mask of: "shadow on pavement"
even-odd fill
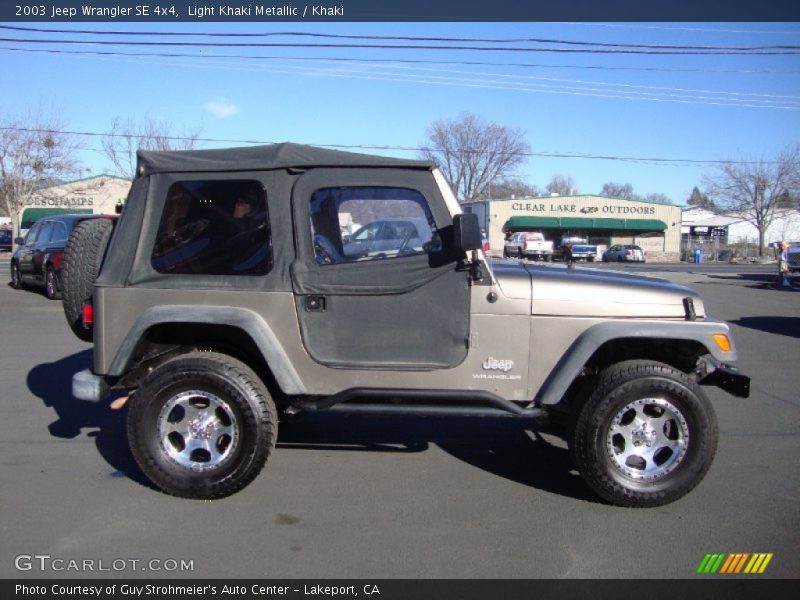
[[[139,469],[128,447],[126,433],[126,410],[115,411],[110,409],[107,402],[96,403],[74,399],[71,393],[72,377],[75,372],[91,367],[92,351],[88,349],[64,358],[56,362],[37,365],[28,373],[27,384],[30,391],[40,398],[45,405],[54,409],[58,418],[47,427],[54,438],[73,439],[81,435],[84,429],[94,429],[85,435],[94,439],[99,453],[114,470],[112,477],[126,476],[135,481],[149,487],[153,487]]]
[[[800,338],[800,317],[768,316],[757,316],[753,317],[745,317],[728,322],[734,324],[744,327],[757,330],[768,333]]]
[[[346,415],[321,412],[281,422],[277,447],[285,449],[410,453],[425,452],[434,444],[455,458],[487,472],[521,484],[556,494],[594,502],[599,502],[575,471],[567,450],[552,444],[529,428],[530,423],[508,418],[484,418]],[[99,453],[114,470],[112,477],[125,476],[151,489],[155,489],[136,464],[128,448],[125,423],[126,410],[110,410],[107,402],[99,403],[77,400],[71,396],[72,374],[91,366],[92,350],[86,350],[52,363],[37,365],[27,375],[28,388],[57,414],[58,419],[47,427],[54,438],[73,439],[81,435],[84,429],[93,429],[87,435],[94,438]]]
[[[758,284],[747,287],[755,289],[773,289],[776,277],[776,273],[737,273],[739,274],[722,275],[710,274],[706,275],[709,280],[725,280],[743,282],[752,282]],[[796,286],[800,285],[800,278],[795,275],[791,275],[786,278]]]
[[[527,486],[560,495],[593,502],[599,502],[575,470],[567,449],[549,443],[542,435],[528,429],[531,423],[508,418],[484,418],[346,415],[323,412],[305,415],[296,420],[281,424],[277,447],[288,449],[297,448],[341,451],[394,452],[424,452],[433,444],[452,456],[484,471]]]

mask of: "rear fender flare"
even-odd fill
[[[136,347],[148,330],[157,325],[179,323],[224,325],[239,329],[254,341],[271,370],[278,384],[283,392],[290,395],[307,393],[304,384],[274,332],[265,320],[253,310],[223,306],[166,305],[149,308],[137,319],[116,354],[109,368],[108,376],[121,376],[126,372]]]

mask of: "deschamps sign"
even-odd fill
[[[83,207],[94,207],[94,201],[92,198],[82,197],[64,198],[46,197],[33,197],[28,205],[30,207],[62,207],[66,208]]]

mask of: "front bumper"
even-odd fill
[[[744,398],[748,398],[750,393],[750,377],[740,374],[737,368],[723,363],[708,355],[699,358],[697,369],[697,381],[702,385],[715,385],[734,396]]]
[[[75,374],[72,380],[72,394],[76,399],[94,402],[99,402],[108,396],[110,388],[105,378],[94,374],[90,369],[86,369]]]

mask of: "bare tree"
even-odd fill
[[[168,150],[190,150],[195,148],[200,134],[200,129],[173,133],[168,124],[147,117],[138,123],[129,117],[123,121],[118,117],[113,120],[110,131],[102,140],[102,146],[107,156],[111,161],[118,174],[132,179],[135,175],[136,163],[136,153],[138,149],[163,151]]]
[[[711,201],[726,214],[739,216],[754,225],[758,232],[759,246],[759,255],[763,257],[765,250],[765,236],[767,230],[774,220],[777,209],[786,206],[787,200],[798,196],[800,192],[800,145],[782,150],[774,161],[761,160],[745,162],[726,162],[719,167],[716,174],[704,178],[704,184]]]
[[[707,194],[703,193],[697,186],[695,186],[686,201],[687,205],[700,207],[709,210],[713,211],[715,207],[712,201],[708,198]]]
[[[81,147],[73,136],[65,132],[64,122],[57,117],[44,115],[40,109],[36,112],[21,116],[0,116],[0,204],[7,216],[11,218],[15,238],[18,234],[20,215],[36,189],[52,184],[60,180],[79,176],[80,166],[76,153]]]
[[[615,182],[608,182],[603,185],[603,187],[599,195],[611,198],[632,200],[637,198],[633,188],[632,184],[628,183],[623,184]]]
[[[525,131],[485,121],[477,115],[466,113],[449,122],[445,120],[434,122],[427,131],[428,142],[421,152],[422,157],[436,162],[459,201],[470,201],[480,198],[491,183],[512,175],[515,169],[525,161],[530,148],[524,140]]]
[[[505,179],[490,183],[485,189],[480,199],[492,199],[518,197],[533,197],[540,196],[541,192],[537,186],[526,183],[524,181],[514,178]]]
[[[571,176],[554,175],[547,185],[545,189],[547,193],[567,196],[570,195],[576,195],[578,192],[576,188],[574,180]]]
[[[667,196],[665,194],[656,192],[657,193],[649,193],[644,197],[643,201],[655,204],[661,204],[670,205],[674,202]]]

